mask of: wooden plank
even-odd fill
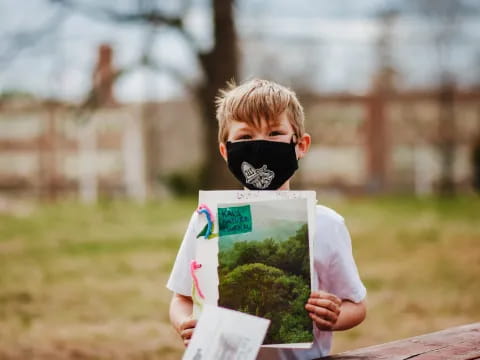
[[[480,322],[472,324],[456,327],[437,332],[374,346],[359,349],[321,358],[323,360],[371,360],[378,359],[401,360],[413,359],[418,360],[438,360],[442,359],[455,360],[467,360],[480,359]]]
[[[21,152],[37,151],[40,143],[44,148],[51,149],[54,142],[56,142],[59,149],[63,151],[78,151],[78,140],[56,134],[55,136],[38,136],[30,138],[20,139],[0,139],[0,152],[16,151]],[[99,150],[120,150],[122,143],[122,134],[117,132],[113,133],[101,133],[97,135],[97,141]]]

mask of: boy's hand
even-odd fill
[[[188,345],[192,336],[198,320],[189,318],[181,323],[179,327],[179,333],[182,338],[183,341],[185,346],[189,346]]]
[[[341,299],[334,295],[323,291],[316,291],[311,293],[306,305],[305,308],[309,313],[309,315],[319,329],[322,330],[331,331],[336,323],[340,314],[340,308],[342,303]]]

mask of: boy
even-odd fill
[[[257,190],[289,190],[291,178],[298,167],[297,163],[308,151],[312,138],[304,131],[304,116],[303,109],[292,91],[278,84],[264,80],[254,79],[244,83],[237,87],[231,86],[226,90],[222,91],[217,100],[217,118],[219,125],[219,149],[230,170],[245,188]],[[366,314],[365,298],[366,290],[361,281],[353,258],[350,237],[342,217],[332,210],[323,206],[316,206],[316,237],[312,253],[314,260],[314,276],[318,277],[320,288],[313,291],[304,307],[314,323],[314,346],[307,350],[281,350],[273,348],[261,348],[258,359],[310,359],[327,355],[331,346],[332,331],[349,329],[362,322]],[[170,306],[170,320],[187,347],[197,321],[191,318],[192,310],[191,288],[193,284],[187,267],[195,253],[195,213],[188,227],[167,285],[174,294]]]

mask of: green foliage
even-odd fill
[[[163,176],[160,179],[174,195],[181,196],[189,196],[197,194],[197,193],[200,188],[201,171],[197,169],[192,169],[190,168],[187,170],[176,171]]]
[[[220,298],[219,305],[270,319],[271,323],[264,344],[300,342],[308,342],[312,340],[312,323],[304,307],[310,292],[309,259],[307,226],[303,224],[294,235],[285,241],[277,241],[271,238],[260,241],[236,242],[230,251],[221,251],[219,255],[220,269]]]
[[[271,322],[270,328],[264,343],[283,343],[295,337],[294,333],[301,332],[306,332],[308,336],[303,336],[303,342],[311,340],[311,322],[306,315],[304,307],[310,291],[307,283],[298,276],[285,274],[282,270],[259,263],[241,265],[223,277],[220,282],[220,306],[236,309],[257,316],[269,318]]]
[[[282,319],[278,332],[279,337],[283,343],[297,343],[308,342],[312,340],[311,321],[309,317],[299,316],[299,314],[285,313]]]
[[[291,237],[286,242],[281,242],[275,258],[277,262],[276,266],[282,269],[286,272],[300,276],[305,280],[309,282],[310,278],[310,269],[308,241],[308,231],[306,223],[297,232],[295,236]]]
[[[305,224],[297,230],[296,234],[285,241],[276,241],[272,238],[268,238],[262,241],[237,242],[230,251],[226,251],[220,252],[219,258],[221,271],[226,272],[232,271],[237,266],[250,263],[261,263],[281,269],[287,273],[301,276],[305,281],[309,282],[310,278],[309,273],[310,265],[309,261],[308,240],[308,234],[307,225]]]
[[[236,268],[222,279],[220,286],[221,299],[220,305],[228,307],[233,307],[257,316],[264,316],[270,307],[279,305],[282,299],[276,294],[271,294],[275,296],[266,297],[262,295],[268,293],[284,274],[281,270],[261,264],[260,263],[242,265]]]

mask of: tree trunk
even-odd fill
[[[200,103],[205,132],[204,145],[206,156],[204,170],[202,177],[202,189],[228,189],[239,188],[238,184],[230,173],[218,150],[218,127],[216,119],[215,99],[220,89],[226,87],[226,82],[237,77],[237,41],[233,18],[233,0],[213,0],[214,18],[214,34],[215,44],[212,50],[208,53],[200,56],[201,62],[205,76],[205,81],[198,89],[197,97]]]

